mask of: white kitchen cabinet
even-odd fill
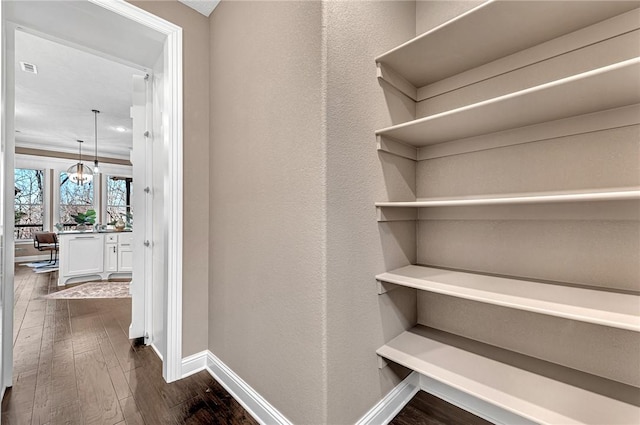
[[[98,274],[103,273],[103,252],[104,246],[102,234],[75,234],[68,237],[60,238],[60,274],[71,277],[76,276]]]
[[[133,235],[134,234],[130,233],[118,235],[118,246],[117,250],[118,254],[117,269],[120,272],[133,272]]]
[[[97,279],[105,280],[114,275],[121,277],[131,276],[133,268],[133,236],[132,232],[112,233],[66,232],[59,234],[60,265],[58,282],[58,286],[63,286],[71,280],[78,281]]]
[[[105,243],[104,262],[104,272],[118,272],[118,235],[112,234],[114,235],[108,234],[104,236]]]

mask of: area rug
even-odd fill
[[[42,273],[48,273],[59,270],[59,266],[58,261],[53,263],[46,261],[41,261],[39,262],[27,263],[23,263],[19,265],[26,266],[32,268],[34,272],[39,274]]]
[[[111,281],[113,282],[90,282],[82,284],[44,296],[44,298],[51,299],[81,299],[104,298],[130,298],[131,296],[129,292],[130,282]]]

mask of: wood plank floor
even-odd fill
[[[131,307],[131,299],[51,300],[41,297],[56,290],[57,273],[35,274],[26,266],[16,266],[15,278],[14,333],[14,386],[7,391],[2,402],[2,424],[53,425],[61,424],[148,425],[172,424],[255,425],[256,421],[205,371],[168,385],[162,378],[161,361],[150,347],[137,345],[128,339]],[[487,422],[424,392],[420,392],[392,421],[391,425],[487,425]]]
[[[491,425],[491,423],[430,394],[420,390],[413,398],[390,423],[390,425]]]
[[[168,384],[162,379],[161,362],[150,347],[135,344],[128,339],[131,305],[130,299],[55,300],[42,299],[43,295],[57,291],[57,273],[35,274],[26,266],[16,266],[15,280],[14,331],[14,386],[7,391],[2,402],[2,425],[31,424],[36,425],[77,424],[131,425],[182,424],[258,424],[205,370],[175,383]]]

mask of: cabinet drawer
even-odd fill
[[[105,236],[105,243],[117,243],[118,238],[117,235],[113,235],[109,234]]]
[[[133,234],[131,233],[123,233],[125,234],[120,234],[118,237],[118,242],[120,247],[123,248],[128,249],[132,249],[133,243]]]

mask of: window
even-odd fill
[[[16,168],[14,172],[15,174],[15,198],[14,202],[15,224],[15,240],[33,239],[33,235],[37,232],[43,231],[44,215],[44,170]]]
[[[131,207],[132,179],[131,177],[107,176],[107,200],[106,204],[107,212],[105,223],[112,224],[116,221],[121,218],[127,223],[131,223],[133,217]]]
[[[66,172],[60,173],[60,222],[64,225],[65,229],[69,229],[73,228],[77,225],[71,215],[74,214],[83,213],[90,209],[94,209],[93,202],[94,197],[93,182],[86,183],[82,185],[78,185],[70,180]]]

